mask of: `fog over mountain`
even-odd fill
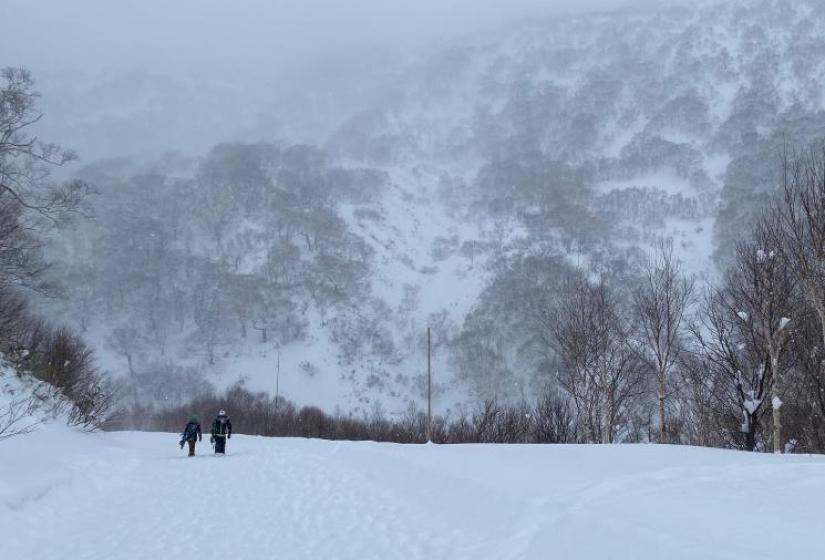
[[[614,8],[629,3],[621,0],[592,0],[545,2],[534,0],[513,0],[505,5],[491,0],[463,0],[380,3],[358,0],[343,3],[330,0],[308,0],[300,3],[281,0],[247,0],[234,7],[220,0],[183,0],[172,3],[155,0],[137,3],[121,0],[79,0],[69,3],[43,1],[8,0],[3,3],[3,49],[7,56],[42,70],[92,70],[128,66],[135,66],[190,74],[218,69],[239,74],[270,75],[279,70],[315,62],[312,58],[333,53],[350,54],[353,50],[367,48],[414,49],[532,17],[545,18],[562,14]]]
[[[84,334],[111,375],[128,380],[136,399],[175,405],[191,397],[190,385],[204,392],[238,383],[259,391],[278,392],[298,402],[365,412],[380,406],[395,413],[422,402],[427,328],[433,329],[437,408],[443,412],[479,400],[515,401],[537,394],[554,381],[561,365],[547,334],[551,314],[572,274],[607,275],[619,293],[628,294],[652,248],[669,238],[689,274],[711,279],[776,187],[777,151],[784,140],[805,143],[825,136],[825,16],[817,1],[569,2],[547,10],[544,2],[350,2],[245,2],[243,11],[223,2],[67,2],[44,9],[44,2],[6,1],[0,7],[0,66],[25,65],[36,75],[45,115],[39,129],[44,137],[80,151],[81,159],[64,172],[92,184],[97,193],[88,200],[94,218],[64,225],[47,250],[66,297],[40,303]]]
[[[305,2],[249,0],[234,8],[219,0],[169,2],[150,0],[144,2],[85,0],[69,2],[5,0],[0,7],[0,59],[5,64],[24,65],[34,72],[44,96],[44,111],[53,117],[43,123],[44,132],[78,150],[86,161],[100,157],[157,155],[171,149],[200,153],[218,141],[245,139],[254,140],[290,137],[318,142],[347,112],[368,107],[388,84],[386,73],[392,69],[400,73],[411,61],[423,59],[462,36],[489,32],[514,21],[621,5],[622,1],[541,2],[536,0],[518,0],[506,3],[468,0],[378,3],[362,0],[347,2],[312,0]]]

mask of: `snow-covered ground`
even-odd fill
[[[83,433],[52,425],[35,433],[0,442],[0,521],[3,559],[265,559],[543,559],[704,559],[815,558],[821,554],[822,504],[825,500],[825,457],[781,456],[668,446],[395,445],[233,436],[227,457],[212,457],[208,443],[199,444],[198,456],[190,459],[177,449],[177,435],[154,433]]]

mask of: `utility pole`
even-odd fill
[[[427,333],[427,397],[428,403],[427,422],[426,437],[429,444],[432,440],[432,408],[431,404],[432,394],[431,356],[431,328],[428,326]]]
[[[279,404],[279,387],[280,365],[280,351],[278,351],[277,355],[276,378],[276,394],[275,405],[277,410]]]

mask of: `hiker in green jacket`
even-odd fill
[[[187,424],[181,436],[180,445],[181,449],[183,449],[184,445],[188,443],[188,456],[195,456],[195,449],[196,441],[200,441],[202,437],[201,427],[199,423],[196,415],[191,415]]]

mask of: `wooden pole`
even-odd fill
[[[428,402],[427,423],[426,435],[428,443],[432,441],[432,408],[431,404],[432,392],[431,357],[431,330],[428,326],[427,333],[427,398]]]
[[[276,399],[275,404],[276,408],[278,407],[279,397],[279,387],[280,365],[280,351],[278,351],[277,355],[276,378]]]

